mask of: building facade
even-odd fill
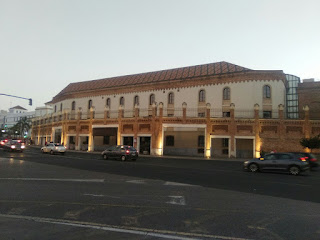
[[[225,62],[209,64],[103,79],[69,84],[47,104],[53,108],[53,113],[35,119],[33,123],[33,140],[40,145],[47,141],[61,142],[70,149],[94,151],[105,149],[107,145],[126,144],[135,146],[141,154],[166,155],[181,155],[215,157],[248,157],[259,156],[261,151],[291,151],[302,150],[299,142],[300,138],[320,132],[320,122],[310,122],[308,117],[309,111],[305,107],[305,113],[290,119],[287,114],[288,78],[283,72],[278,70],[266,71],[253,70]]]

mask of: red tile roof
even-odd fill
[[[158,71],[129,75],[107,78],[101,79],[82,82],[71,83],[58,94],[54,98],[54,99],[60,96],[70,94],[76,92],[82,92],[95,90],[100,89],[118,87],[158,82],[162,82],[174,80],[182,80],[191,78],[208,76],[241,72],[252,71],[251,69],[246,68],[226,62],[217,62],[208,64],[193,66]]]

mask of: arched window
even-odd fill
[[[264,85],[263,88],[263,98],[271,98],[271,89],[269,85]]]
[[[152,105],[154,102],[155,104],[155,96],[156,95],[152,94],[151,93],[150,98],[149,104]]]
[[[205,90],[200,90],[199,93],[199,102],[205,102]]]
[[[120,100],[119,104],[120,102],[120,106],[124,106],[124,97],[121,97]]]
[[[139,96],[135,96],[134,99],[134,107],[135,105],[139,106]]]
[[[60,107],[60,111],[62,111],[63,106],[61,102]]]
[[[223,100],[230,100],[230,88],[229,87],[225,87],[223,90]]]
[[[71,110],[75,110],[75,105],[76,105],[74,100],[72,103]]]
[[[172,92],[168,94],[168,104],[174,104],[174,92],[173,94]]]
[[[111,106],[111,99],[109,98],[107,98],[106,102],[106,106],[110,108]]]
[[[89,100],[88,103],[88,109],[91,109],[92,105],[92,100]]]

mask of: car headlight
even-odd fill
[[[23,146],[22,144],[21,148],[25,148],[24,144]]]
[[[10,147],[13,149],[16,147],[13,145]]]
[[[245,161],[244,163],[246,166],[249,162],[250,161]]]

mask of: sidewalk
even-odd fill
[[[243,162],[250,159],[238,158],[239,159],[233,158],[216,158],[208,157],[210,158],[205,157],[193,156],[180,156],[164,155],[160,156],[156,155],[145,155],[139,154],[139,158],[157,158],[159,159],[163,158],[170,159],[180,159],[197,160],[199,161],[204,160],[208,161],[208,160],[212,161],[216,161],[235,162]],[[81,153],[85,154],[89,154],[100,155],[101,153],[101,151],[90,151],[92,152],[87,151],[71,150],[67,149],[67,152]],[[41,148],[41,146],[35,145],[28,145],[28,147],[30,147],[35,148],[40,150]]]

